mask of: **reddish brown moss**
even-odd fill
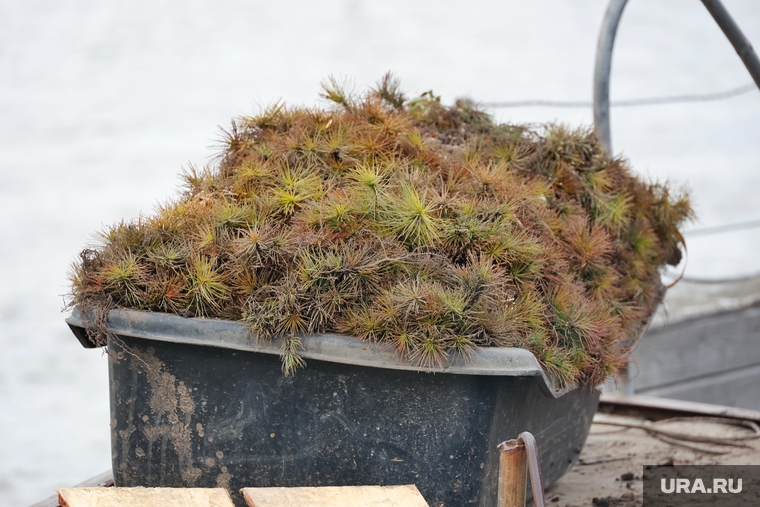
[[[127,307],[180,314],[244,320],[260,337],[286,337],[282,361],[287,374],[303,363],[298,354],[300,334],[335,331],[394,345],[398,352],[422,365],[444,365],[452,355],[466,355],[477,346],[520,346],[532,350],[549,372],[563,381],[598,382],[617,371],[627,355],[629,332],[651,313],[660,287],[659,268],[680,258],[678,227],[693,215],[685,193],[634,177],[625,160],[608,156],[591,130],[548,125],[537,130],[497,123],[465,99],[447,108],[430,92],[407,102],[393,78],[386,76],[376,89],[359,98],[346,93],[331,81],[323,94],[335,103],[329,110],[273,106],[256,116],[237,118],[224,136],[222,150],[214,166],[186,171],[184,193],[149,217],[109,228],[99,249],[84,251],[73,275],[72,304]]]

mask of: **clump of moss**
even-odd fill
[[[148,216],[109,228],[100,247],[84,251],[73,272],[72,304],[87,308],[126,307],[192,316],[242,320],[261,338],[284,337],[283,368],[288,375],[301,365],[299,337],[309,333],[338,332],[389,345],[419,365],[440,366],[456,355],[467,356],[475,347],[514,346],[530,349],[550,373],[565,382],[597,383],[617,371],[630,351],[629,335],[654,309],[661,289],[659,268],[680,259],[678,227],[693,216],[687,194],[663,184],[643,182],[632,174],[625,159],[609,157],[592,131],[551,124],[537,129],[497,123],[468,99],[446,107],[431,91],[408,101],[394,78],[387,74],[375,88],[361,96],[348,94],[333,80],[324,85],[323,96],[333,104],[327,110],[273,105],[256,115],[237,118],[224,134],[222,150],[212,166],[185,171],[183,193]]]

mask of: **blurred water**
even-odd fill
[[[60,313],[69,263],[100,226],[147,211],[175,191],[177,173],[186,161],[206,162],[218,126],[227,124],[230,117],[275,100],[315,104],[320,80],[328,75],[352,76],[359,87],[371,84],[387,70],[395,71],[412,94],[432,88],[447,101],[466,94],[483,101],[532,99],[589,100],[596,39],[606,1],[576,0],[446,2],[385,0],[198,1],[8,0],[0,1],[0,367],[0,505],[27,505],[110,467],[106,361],[99,351],[84,351],[69,332]],[[704,226],[760,218],[756,189],[760,183],[760,93],[753,93],[714,103],[618,109],[612,115],[614,149],[630,157],[638,172],[689,183]],[[742,64],[698,0],[635,0],[626,10],[617,42],[612,85],[612,99],[719,91],[750,82]],[[697,276],[731,275],[760,270],[757,229],[691,241],[688,273]],[[563,121],[574,124],[591,123],[591,111],[528,108],[498,111],[500,119],[519,122]],[[754,45],[760,46],[760,4],[754,0],[724,0]]]

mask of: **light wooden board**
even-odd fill
[[[143,488],[96,487],[92,488],[63,488],[58,490],[60,506],[65,507],[208,507],[235,507],[228,492],[222,488]]]
[[[401,486],[363,486],[327,487],[271,488],[246,488],[242,490],[247,504],[252,507],[429,507],[415,485],[403,485]]]
[[[695,402],[662,398],[639,395],[628,395],[610,392],[602,392],[600,398],[600,404],[610,406],[616,409],[621,408],[625,411],[635,412],[638,417],[653,419],[662,419],[667,417],[686,416],[708,416],[738,419],[760,422],[760,410],[755,410]]]

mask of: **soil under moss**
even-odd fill
[[[680,225],[693,216],[687,193],[634,177],[625,159],[609,157],[591,130],[548,125],[537,128],[499,124],[468,99],[447,107],[431,92],[407,101],[394,78],[387,74],[370,93],[351,97],[333,80],[324,85],[323,96],[334,104],[325,110],[275,104],[254,116],[237,118],[224,134],[222,151],[212,165],[184,172],[184,192],[149,215],[115,225],[103,233],[101,246],[83,251],[73,270],[71,304],[103,312],[118,307],[245,321],[260,338],[285,337],[282,366],[288,375],[304,364],[298,353],[303,334],[334,331],[389,344],[419,365],[444,365],[453,354],[466,355],[475,347],[514,346],[530,349],[549,372],[564,382],[597,383],[621,368],[630,352],[629,334],[652,313],[660,292],[659,268],[680,261]]]

